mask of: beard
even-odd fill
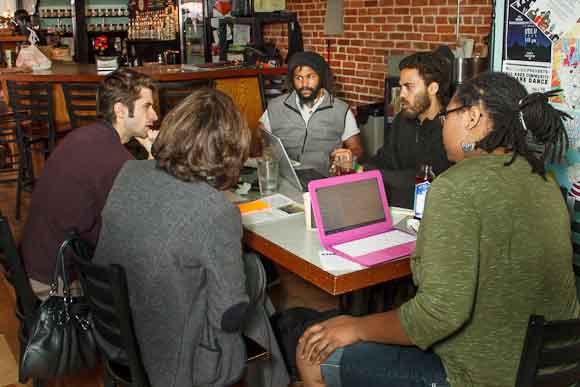
[[[415,119],[421,114],[428,110],[431,106],[431,101],[425,92],[416,95],[414,104],[410,105],[407,101],[403,100],[405,107],[401,110],[401,114],[405,117],[409,119]]]
[[[302,106],[306,105],[307,106],[312,107],[317,98],[320,91],[322,87],[320,83],[316,88],[302,87],[304,88],[298,89],[296,91],[299,98],[300,105]],[[310,95],[308,96],[303,95],[304,91],[310,91]]]

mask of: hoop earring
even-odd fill
[[[469,153],[474,151],[475,149],[475,143],[473,142],[467,143],[461,142],[460,145],[461,148],[464,153]]]

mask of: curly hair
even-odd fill
[[[236,185],[240,172],[249,154],[251,134],[246,121],[230,97],[217,90],[208,88],[201,88],[196,90],[166,115],[161,125],[160,132],[152,148],[152,154],[157,161],[157,167],[182,181],[203,181],[220,190],[226,190]]]
[[[130,117],[133,117],[135,101],[140,98],[141,88],[149,88],[155,95],[156,85],[154,80],[148,76],[125,68],[121,68],[107,76],[100,84],[97,93],[97,117],[113,124],[115,123],[114,105],[119,102],[127,106]]]
[[[549,102],[549,98],[557,94],[557,90],[544,93],[534,93],[528,94],[523,85],[515,78],[505,73],[493,72],[482,74],[463,83],[457,90],[454,98],[465,107],[473,106],[481,102],[488,113],[493,123],[492,129],[487,136],[476,143],[476,147],[490,153],[501,146],[514,152],[512,158],[506,165],[511,165],[518,155],[523,156],[531,166],[533,172],[545,178],[544,159],[547,154],[554,161],[560,159],[568,146],[568,137],[563,120],[572,118],[567,114],[553,107]],[[535,140],[544,145],[544,153],[538,157],[528,146],[528,133],[532,134]]]
[[[401,71],[405,69],[416,69],[427,87],[433,82],[436,82],[439,86],[437,96],[441,104],[445,104],[449,98],[450,88],[451,68],[450,64],[446,58],[439,54],[431,52],[417,52],[406,57],[400,62],[399,67]]]

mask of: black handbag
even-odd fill
[[[22,359],[20,363],[20,375],[26,379],[30,377],[43,378],[76,374],[85,369],[93,368],[97,365],[99,358],[90,320],[90,311],[88,303],[84,297],[70,297],[70,285],[65,267],[65,252],[83,242],[77,236],[71,236],[62,243],[58,251],[56,265],[49,298],[40,305],[34,317],[27,344],[23,351]],[[63,296],[58,295],[58,276],[62,277],[63,287]],[[83,252],[87,249],[75,249],[75,253]]]

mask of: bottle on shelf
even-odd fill
[[[432,182],[435,176],[432,170],[431,165],[427,164],[422,164],[419,169],[416,175],[415,181],[414,204],[414,217],[417,219],[422,219],[425,206],[426,198]]]

